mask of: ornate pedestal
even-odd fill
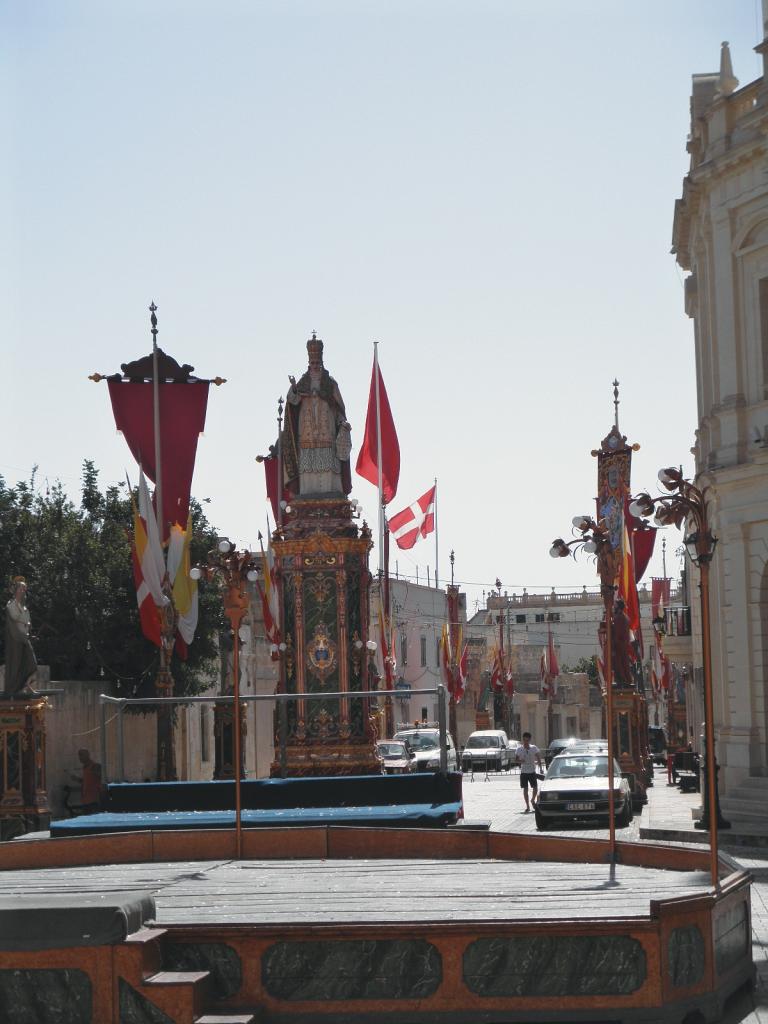
[[[45,747],[45,711],[48,705],[45,696],[0,701],[0,829],[3,838],[38,829],[47,828],[50,818],[46,789]]]
[[[300,698],[280,706],[276,715],[276,758],[270,773],[275,776],[378,774],[381,770],[374,751],[376,730],[368,698],[349,699],[301,700],[301,694],[311,693],[364,691],[374,687],[370,684],[367,648],[369,613],[369,553],[372,545],[370,532],[365,524],[358,530],[350,503],[344,498],[302,498],[291,501],[291,514],[273,540],[283,611],[283,633],[286,649],[281,659],[280,692],[295,694]]]
[[[646,767],[643,757],[643,718],[639,695],[630,689],[614,687],[613,693],[614,741],[614,753],[623,773],[630,773],[633,777],[633,799],[636,804],[647,802],[646,787]]]

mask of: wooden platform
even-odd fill
[[[615,886],[609,886],[606,864],[540,863],[474,859],[457,861],[419,859],[415,860],[307,861],[196,861],[168,864],[103,865],[92,867],[0,872],[0,897],[58,895],[107,894],[111,892],[144,891],[155,896],[158,925],[296,924],[517,921],[573,920],[584,917],[651,919],[651,893],[654,901],[707,894],[710,880],[705,871],[678,871],[618,865]]]
[[[603,840],[467,831],[331,828],[253,830],[243,834],[243,859],[236,860],[233,831],[165,832],[33,840],[0,846],[0,897],[82,901],[84,895],[143,893],[155,898],[156,919],[120,944],[0,952],[0,1018],[46,1021],[46,1007],[54,1006],[66,1024],[119,1024],[125,1020],[169,1024],[258,1020],[262,1024],[436,1024],[611,1021],[680,1024],[691,1011],[717,1021],[725,998],[752,977],[750,878],[723,855],[718,890],[711,889],[707,850],[620,842],[613,885]]]

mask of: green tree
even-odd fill
[[[599,685],[599,680],[597,662],[597,657],[593,655],[589,658],[585,657],[580,658],[578,662],[572,667],[565,667],[564,671],[584,673],[588,675],[590,684]]]
[[[142,636],[131,561],[132,504],[126,483],[99,490],[98,472],[91,461],[84,461],[80,507],[68,498],[59,482],[38,491],[34,471],[30,480],[9,488],[0,475],[0,579],[8,582],[15,574],[27,579],[35,652],[40,664],[50,664],[52,679],[106,679],[124,696],[152,696],[159,658],[157,648]],[[186,663],[174,656],[172,666],[177,694],[192,695],[204,687],[217,661],[217,636],[222,624],[221,600],[212,588],[200,588],[198,629]],[[193,531],[191,554],[193,562],[203,560],[218,536],[194,498],[191,504]]]

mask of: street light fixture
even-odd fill
[[[580,535],[568,542],[560,538],[554,540],[549,552],[552,558],[575,556],[578,549],[595,556],[605,610],[604,675],[606,694],[606,726],[608,753],[609,851],[610,873],[610,884],[615,884],[616,842],[615,818],[613,699],[612,636],[612,621],[617,565],[617,554],[611,543],[608,526],[603,521],[597,522],[590,516],[575,516],[571,522]]]
[[[710,529],[708,518],[707,488],[699,489],[685,479],[680,469],[669,467],[659,471],[658,480],[669,493],[653,497],[644,491],[630,503],[630,510],[634,515],[647,516],[654,512],[657,525],[692,528],[684,538],[684,543],[692,562],[700,569],[700,591],[705,717],[705,768],[706,782],[704,815],[695,827],[710,831],[710,864],[712,884],[716,889],[719,885],[718,860],[718,829],[731,827],[729,823],[720,817],[717,794],[711,650],[711,626],[709,606],[709,571],[717,541]]]

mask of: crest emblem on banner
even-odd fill
[[[332,671],[336,664],[336,645],[329,635],[325,624],[321,622],[315,627],[313,635],[307,647],[308,660],[312,671],[320,680],[324,680]]]

